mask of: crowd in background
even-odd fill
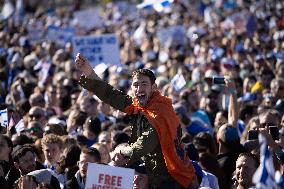
[[[157,75],[157,85],[162,94],[171,98],[176,112],[179,116],[184,129],[183,141],[191,160],[197,162],[196,169],[201,186],[215,188],[248,188],[253,186],[252,178],[260,163],[260,145],[257,137],[260,132],[266,140],[273,158],[273,167],[283,175],[284,171],[284,92],[284,1],[248,0],[177,0],[160,12],[153,9],[136,9],[136,1],[93,3],[101,8],[100,13],[104,25],[98,28],[81,29],[73,18],[73,11],[85,9],[89,6],[82,1],[75,1],[69,6],[45,6],[27,1],[22,1],[23,7],[17,6],[14,0],[15,13],[0,21],[0,110],[8,109],[8,127],[1,127],[0,142],[0,186],[8,188],[84,188],[84,183],[80,178],[86,177],[86,162],[96,162],[118,166],[112,158],[112,151],[128,142],[130,135],[129,120],[127,116],[104,103],[91,93],[81,89],[77,82],[81,73],[75,68],[72,43],[68,42],[63,47],[54,41],[43,39],[34,40],[28,26],[40,23],[43,34],[50,25],[61,27],[74,27],[77,35],[98,35],[106,33],[115,33],[119,41],[121,66],[108,64],[107,68],[100,73],[100,77],[127,94],[131,84],[131,75],[134,70],[141,68],[151,69]],[[227,75],[234,79],[237,101],[233,107],[229,98],[231,93],[222,85],[213,83],[210,78]],[[147,188],[147,176],[142,166],[138,166],[135,187],[140,188]],[[229,124],[231,111],[237,116],[235,126]],[[34,181],[20,175],[31,175]],[[44,67],[44,62],[50,62],[48,68]],[[183,80],[172,80],[176,76]]]

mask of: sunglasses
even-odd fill
[[[40,114],[29,114],[29,117],[32,118],[38,119],[42,117],[44,115]]]
[[[33,133],[31,132],[36,133],[40,131],[40,128],[36,127],[32,127],[34,128],[26,129],[27,132],[31,133]]]
[[[268,122],[266,123],[262,123],[260,124],[260,128],[268,128],[270,126],[277,126],[278,124]]]

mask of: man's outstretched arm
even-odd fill
[[[104,102],[119,110],[124,111],[124,109],[132,103],[132,99],[131,97],[116,89],[100,78],[97,75],[94,71],[91,66],[88,62],[83,56],[78,53],[75,60],[76,66],[83,74],[79,80],[79,84],[84,88],[91,92],[92,92],[100,99]]]

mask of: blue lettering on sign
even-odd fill
[[[103,62],[104,60],[103,56],[99,56],[98,59],[100,62]]]
[[[94,47],[90,50],[94,53],[101,53],[101,47]]]
[[[116,37],[114,36],[106,38],[105,39],[105,43],[110,44],[115,44],[116,42]]]
[[[80,46],[85,45],[85,43],[84,39],[75,39],[75,42],[76,46]]]
[[[96,57],[94,56],[87,56],[89,61],[94,62],[96,61]]]
[[[99,38],[93,38],[87,39],[86,44],[91,45],[97,45],[102,44],[102,37],[97,37]]]

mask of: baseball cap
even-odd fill
[[[257,99],[257,94],[255,93],[245,93],[242,97],[241,96],[239,100],[242,102],[246,102],[253,101]]]
[[[60,189],[60,185],[58,179],[53,174],[50,170],[46,169],[42,169],[38,170],[31,172],[26,175],[31,176],[32,176],[38,184],[39,183],[47,183],[53,186],[53,188],[58,189]]]

